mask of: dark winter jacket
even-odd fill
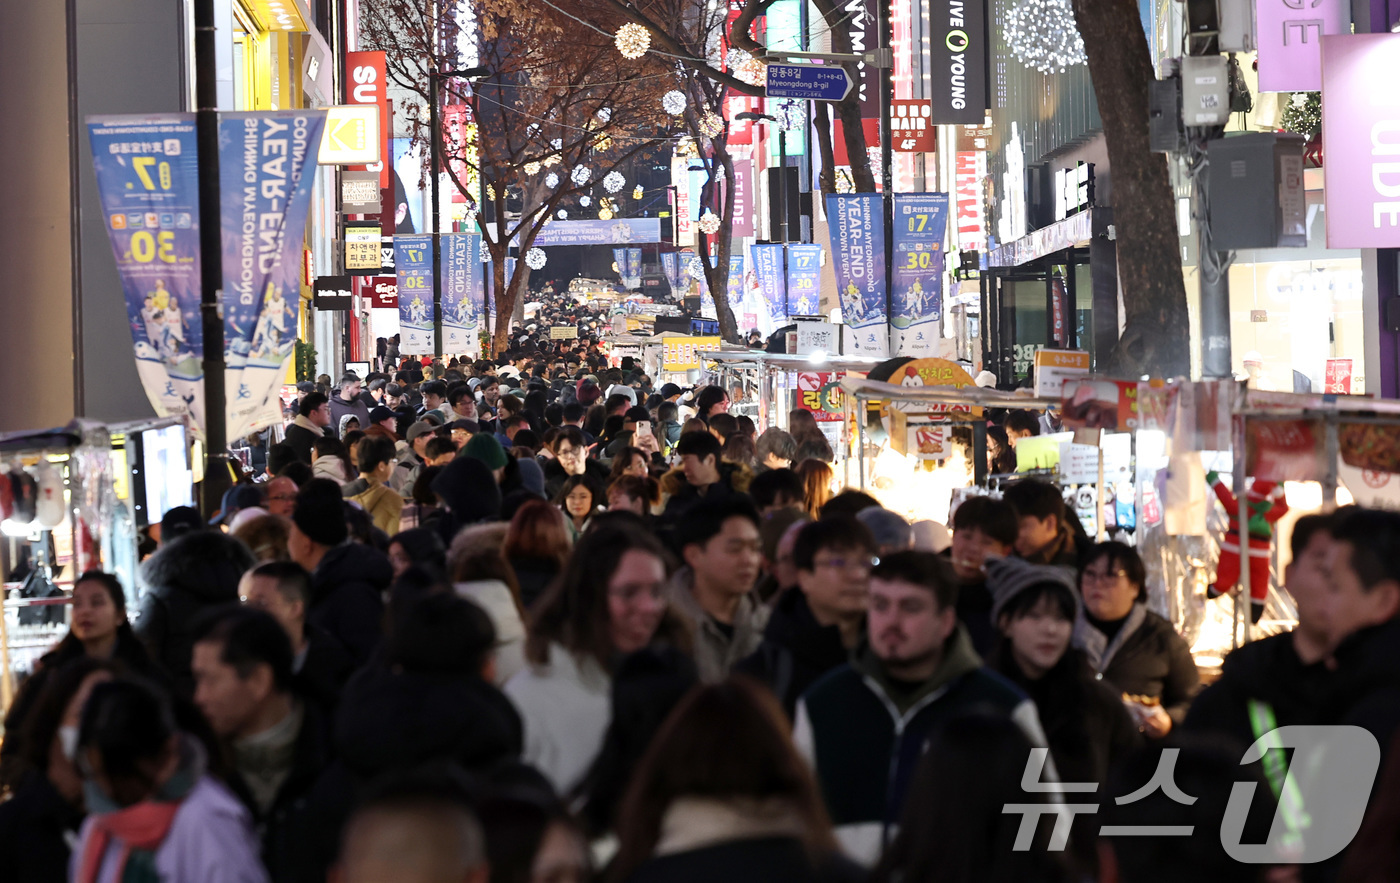
[[[984,658],[990,656],[996,646],[999,634],[996,624],[991,622],[992,596],[986,585],[985,581],[965,582],[960,581],[956,606],[958,617],[967,630],[975,651]]]
[[[794,836],[737,838],[709,846],[654,857],[641,866],[629,879],[629,883],[711,883],[718,880],[727,883],[769,883],[774,880],[789,883],[857,883],[866,877],[862,869],[837,854],[816,863],[803,842]]]
[[[524,558],[516,557],[509,560],[520,589],[521,607],[528,611],[545,592],[557,577],[560,569],[556,561],[545,558]]]
[[[773,609],[764,631],[763,639],[757,651],[734,667],[734,671],[757,679],[773,691],[790,717],[794,714],[797,700],[812,684],[829,671],[847,662],[850,655],[842,640],[840,629],[836,625],[824,626],[817,622],[801,589],[793,588],[784,592]]]
[[[1034,705],[1018,687],[981,664],[963,627],[958,627],[945,646],[943,658],[934,674],[913,692],[897,688],[886,676],[882,663],[867,646],[860,649],[851,663],[832,670],[799,699],[793,737],[798,748],[812,764],[829,813],[846,854],[866,864],[873,864],[883,849],[888,830],[899,821],[906,792],[931,737],[948,720],[971,713],[992,713],[1012,719],[1035,747],[1047,745]]]
[[[722,461],[718,466],[719,481],[704,488],[704,492],[687,482],[676,494],[669,498],[662,516],[663,521],[670,524],[676,524],[693,507],[703,500],[721,500],[737,496],[746,495],[752,478],[752,473],[747,466]]]
[[[1376,739],[1383,753],[1383,762],[1392,745],[1394,735],[1400,727],[1400,621],[1394,620],[1382,625],[1364,629],[1344,641],[1334,654],[1337,668],[1321,712],[1321,723],[1359,726],[1370,732]]]
[[[1081,612],[1075,626],[1073,644],[1083,651],[1096,675],[1121,694],[1156,698],[1175,724],[1180,726],[1199,687],[1199,673],[1185,641],[1168,622],[1139,603],[1135,605],[1111,643]]]
[[[309,624],[328,632],[345,646],[357,666],[366,662],[379,642],[382,630],[383,603],[381,593],[388,588],[393,576],[392,566],[385,554],[371,547],[354,543],[347,543],[328,550],[311,577],[311,601],[307,619]]]
[[[355,668],[354,658],[345,646],[326,630],[307,624],[305,628],[307,642],[303,656],[294,661],[294,684],[300,693],[319,705],[329,720],[333,718],[333,714],[338,705],[340,693]]]
[[[161,548],[142,565],[139,578],[146,588],[141,614],[134,627],[154,661],[170,675],[178,693],[187,697],[192,695],[194,686],[190,668],[196,622],[210,610],[239,604],[238,586],[242,575],[256,564],[253,554],[240,540],[216,531],[199,531],[179,538]]]
[[[5,879],[30,883],[65,883],[68,879],[68,865],[70,857],[69,835],[75,838],[84,816],[81,809],[69,803],[53,786],[43,772],[32,769],[22,777],[10,798],[0,804],[0,865],[4,870]]]
[[[312,464],[312,451],[316,442],[327,434],[325,428],[317,432],[304,426],[299,422],[293,422],[285,431],[284,442],[290,446],[295,452],[298,460],[308,465]]]
[[[434,478],[432,489],[442,500],[446,507],[441,516],[433,521],[441,536],[445,546],[449,547],[456,534],[462,527],[499,518],[502,502],[502,494],[490,469],[482,462],[474,458],[458,456]]]
[[[1078,571],[1081,561],[1095,545],[1091,539],[1067,526],[1062,526],[1059,534],[1055,540],[1035,554],[1024,558],[1030,563],[1051,566],[1067,567]]]
[[[570,476],[557,460],[551,459],[544,464],[545,494],[547,499],[552,500],[556,498]],[[611,471],[599,461],[590,458],[585,461],[585,476],[592,479],[597,487],[605,491]]]
[[[366,429],[370,426],[369,415],[369,407],[359,397],[347,403],[342,399],[338,389],[332,391],[329,401],[331,416],[331,426],[340,428],[343,416],[354,416],[358,419],[361,429]]]

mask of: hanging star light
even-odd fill
[[[1082,39],[1076,24],[1070,0],[1023,0],[1007,13],[1004,29],[1006,42],[1012,53],[1025,66],[1047,74],[1065,71],[1069,67],[1085,63],[1086,57]]]
[[[694,256],[687,262],[687,271],[690,276],[697,281],[704,281],[705,277],[704,273],[705,269],[704,265],[699,256]]]
[[[695,158],[699,156],[699,151],[698,146],[695,140],[689,136],[682,136],[677,142],[675,150],[678,156],[689,158]]]
[[[632,196],[633,200],[639,200],[643,198],[644,194],[644,188],[639,184],[634,188]]]
[[[678,90],[671,90],[664,95],[662,99],[662,106],[664,111],[669,114],[674,116],[683,113],[686,107],[687,103],[686,97],[684,93]]]
[[[599,219],[607,221],[608,220],[613,220],[614,214],[610,208],[604,207],[599,209],[598,215]]]
[[[523,169],[527,175],[531,175],[532,176],[538,174],[541,169],[541,163],[536,161],[531,161],[524,164]]]
[[[568,212],[564,209],[559,209],[557,213],[558,220],[566,220],[568,217]]]
[[[590,207],[592,200],[588,195],[584,195],[579,198],[579,204],[583,207]]]
[[[698,123],[698,127],[701,133],[709,138],[714,138],[720,135],[724,128],[723,120],[716,114],[712,112],[708,112],[701,117]]]
[[[698,225],[701,231],[707,235],[712,235],[719,231],[721,223],[719,217],[707,209],[699,218]]]
[[[525,261],[528,267],[533,270],[537,270],[541,269],[546,265],[547,257],[543,249],[536,247],[532,247],[526,252]]]
[[[625,185],[625,178],[619,171],[611,171],[603,180],[603,184],[608,193],[614,194],[620,191]]]
[[[585,186],[591,178],[591,171],[585,166],[577,166],[570,172],[570,178],[573,183],[578,186]]]
[[[651,39],[649,31],[643,26],[633,22],[629,22],[621,26],[615,34],[615,46],[623,57],[630,60],[638,59],[646,53],[650,45]]]
[[[560,179],[557,173],[552,172],[546,176],[545,181],[546,186],[552,189],[557,187],[560,183]]]

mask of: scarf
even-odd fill
[[[1081,649],[1095,672],[1100,673],[1106,670],[1115,654],[1143,623],[1147,615],[1146,607],[1141,603],[1135,603],[1128,616],[1111,643],[1101,631],[1088,622],[1083,607],[1079,610],[1073,633],[1073,644]]]
[[[746,797],[718,798],[685,796],[676,798],[666,810],[662,822],[655,853],[659,856],[685,852],[729,841],[783,836],[805,839],[806,831],[800,816],[789,801],[780,798],[758,799]]]

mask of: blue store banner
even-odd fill
[[[613,248],[612,252],[614,260],[614,268],[620,278],[625,278],[627,274],[627,248]]]
[[[398,283],[400,334],[400,354],[405,355],[434,355],[432,268],[431,258],[432,238],[428,235],[396,235],[394,239],[395,269]]]
[[[810,244],[788,245],[788,316],[814,316],[819,314],[820,265],[822,246]]]
[[[442,235],[440,245],[441,279],[443,290],[441,302],[444,354],[476,357],[480,351],[480,298],[473,295],[483,285],[486,266],[481,262],[481,238],[479,234],[452,233]]]
[[[626,255],[626,275],[628,289],[636,289],[641,287],[642,263],[642,250],[638,248],[628,248]]]
[[[220,114],[219,125],[224,324],[229,438],[241,437],[280,418],[280,406],[268,411],[283,384],[294,349],[303,270],[303,243],[325,114],[314,109]]]
[[[779,244],[755,244],[750,247],[757,284],[763,300],[767,315],[759,318],[768,320],[760,324],[760,330],[765,332],[765,336],[786,323],[789,312],[782,265],[784,245]]]
[[[826,203],[836,282],[840,297],[843,323],[850,329],[851,353],[879,358],[887,358],[889,349],[887,326],[883,219],[880,194],[828,194]]]
[[[919,358],[938,356],[938,342],[942,335],[942,293],[944,262],[943,245],[949,201],[946,193],[895,194],[893,232],[894,254],[891,329],[892,350],[895,355]]]
[[[728,303],[737,323],[743,324],[743,310],[745,291],[745,260],[741,249],[736,249],[736,253],[730,254],[726,291]],[[706,288],[706,294],[702,301],[702,316],[710,318],[718,318],[717,309]]]
[[[197,140],[193,113],[177,115],[89,117],[87,121],[102,212],[124,293],[137,370],[154,411],[161,416],[190,414],[199,428],[204,426],[202,329],[199,314],[200,284]]]

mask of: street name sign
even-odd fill
[[[769,64],[767,68],[766,97],[837,102],[841,100],[853,89],[854,83],[842,67],[834,65]]]

